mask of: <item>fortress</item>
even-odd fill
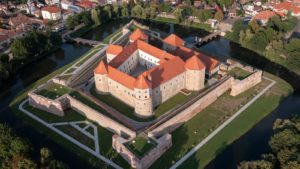
[[[163,43],[162,50],[148,43],[148,36],[141,29],[136,29],[129,37],[129,44],[124,47],[116,45],[109,45],[106,51],[106,63],[102,60],[94,71],[94,77],[96,89],[99,94],[110,94],[134,108],[136,115],[140,117],[148,117],[153,115],[155,107],[177,94],[180,90],[185,89],[192,91],[198,91],[204,88],[205,84],[205,76],[210,76],[219,70],[219,62],[211,57],[185,47],[185,41],[173,34],[162,40]]]

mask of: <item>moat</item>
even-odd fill
[[[69,152],[46,137],[38,133],[31,127],[15,117],[8,106],[10,101],[23,89],[42,77],[67,64],[79,57],[90,48],[85,46],[70,44],[64,44],[61,49],[48,57],[37,61],[27,66],[10,79],[4,82],[0,82],[0,111],[1,113],[0,118],[1,122],[6,122],[12,126],[21,135],[30,139],[36,150],[42,146],[46,146],[53,150],[55,156],[69,164],[71,168],[87,168],[86,165]],[[207,168],[234,168],[241,160],[250,160],[259,158],[260,154],[268,151],[267,146],[267,141],[272,133],[272,124],[276,118],[285,118],[297,113],[297,107],[300,103],[299,91],[285,99],[277,109],[257,124],[248,132],[229,146],[225,148],[223,152],[213,161],[209,164]],[[285,69],[272,63],[268,62],[260,56],[235,44],[234,44],[223,38],[218,38],[208,43],[200,48],[204,51],[222,59],[226,58],[230,56],[241,60],[277,75],[289,82],[296,90],[298,88],[299,77],[289,72]],[[167,36],[162,32],[175,33],[189,42],[193,41],[194,36],[204,36],[207,32],[185,27],[165,24],[147,23],[143,23],[150,26],[150,28],[162,33],[162,36]],[[82,37],[98,40],[101,40],[110,34],[114,30],[116,30],[127,22],[119,22],[115,21],[105,25],[101,30],[96,28]],[[257,151],[248,152],[254,149]]]

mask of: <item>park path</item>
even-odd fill
[[[229,124],[245,110],[258,99],[272,87],[276,84],[276,81],[266,77],[262,77],[265,79],[271,81],[271,83],[263,90],[259,93],[246,104],[240,109],[232,116],[221,125],[209,135],[198,144],[186,154],[172,166],[171,167],[170,169],[175,169],[179,167],[182,164],[190,157],[195,153],[209,141],[223,129]]]
[[[30,117],[35,120],[42,124],[48,128],[52,130],[63,137],[67,139],[81,148],[93,155],[99,159],[103,161],[107,164],[117,169],[122,169],[122,167],[121,167],[105,157],[88,147],[61,131],[56,128],[50,123],[48,123],[30,112],[23,108],[24,104],[28,102],[28,99],[26,99],[18,106],[19,110],[23,112]]]

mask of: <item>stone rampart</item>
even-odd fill
[[[61,85],[66,86],[67,81],[63,79],[58,79],[60,78],[56,77],[52,79],[53,82]]]
[[[225,81],[221,84],[198,100],[186,109],[181,112],[167,121],[151,131],[148,134],[149,137],[155,137],[160,136],[166,133],[170,133],[179,127],[185,122],[191,119],[192,118],[212,103],[217,100],[218,96],[219,97],[231,88],[232,82],[234,79],[231,77]]]
[[[136,136],[136,133],[133,131],[124,126],[108,117],[91,108],[74,98],[68,95],[67,97],[70,103],[70,107],[75,110],[77,111],[89,119],[94,121],[98,123],[101,126],[121,136],[127,136],[132,137],[132,138]]]
[[[260,70],[258,70],[256,71],[246,78],[242,80],[235,79],[232,84],[232,86],[230,94],[232,96],[236,96],[242,93],[247,90],[256,85],[262,81],[262,71]]]
[[[30,105],[37,108],[54,114],[60,116],[64,116],[64,110],[68,108],[69,107],[69,103],[67,99],[66,100],[66,95],[64,95],[54,100],[43,96],[36,93],[48,86],[53,81],[48,81],[48,82],[36,89],[28,93],[29,101],[29,105]]]
[[[156,147],[155,147],[147,153],[141,159],[139,158],[126,147],[125,144],[130,141],[120,137],[116,135],[113,136],[113,147],[133,168],[142,169],[146,169],[148,168],[163,154],[172,146],[172,136],[168,133],[157,139],[153,138],[153,140],[157,143]]]

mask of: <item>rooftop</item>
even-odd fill
[[[163,42],[164,42],[170,45],[175,46],[180,46],[184,45],[185,41],[181,39],[181,38],[174,34],[172,34],[170,35],[164,39],[163,38]]]
[[[129,38],[131,41],[142,40],[147,40],[148,39],[148,35],[145,34],[141,29],[137,28],[129,37]]]
[[[54,5],[50,5],[50,6],[43,7],[42,10],[43,11],[48,11],[50,13],[56,13],[60,12],[60,8],[58,6]]]

